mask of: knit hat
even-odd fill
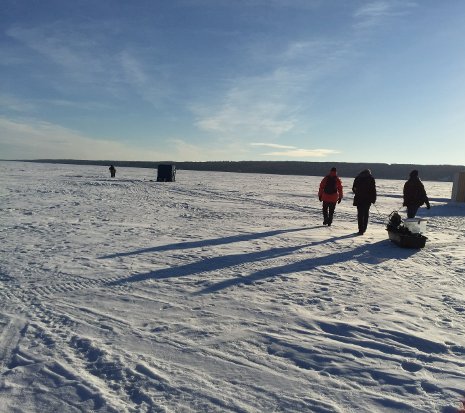
[[[410,173],[410,177],[418,177],[418,170],[412,170]]]

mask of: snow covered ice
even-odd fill
[[[0,162],[0,412],[221,412],[458,412],[465,394],[465,206],[449,201],[452,183],[424,182],[433,209],[420,208],[419,215],[428,219],[426,248],[419,250],[402,249],[388,240],[385,224],[389,213],[400,208],[403,181],[377,180],[378,199],[365,235],[357,236],[356,209],[352,206],[351,179],[342,177],[346,198],[337,206],[332,228],[322,226],[321,206],[316,196],[320,177],[309,177],[188,171],[178,171],[176,183],[157,183],[155,170],[117,167],[116,178],[110,179],[107,167]]]

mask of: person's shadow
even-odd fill
[[[122,252],[104,256],[98,257],[100,259],[109,259],[118,257],[122,257],[147,253],[186,249],[206,247],[240,242],[269,237],[286,233],[315,229],[319,227],[305,227],[303,228],[296,228],[276,230],[256,233],[249,233],[231,236],[212,239],[204,239],[196,241],[190,241],[158,246],[126,252]]]
[[[317,246],[343,239],[354,237],[355,233],[342,236],[329,238],[325,240],[292,246],[274,248],[263,251],[235,254],[210,258],[176,267],[164,268],[164,269],[131,275],[127,278],[113,281],[107,284],[111,286],[151,280],[156,280],[189,276],[206,272],[215,271],[251,262],[255,263],[261,261],[291,254],[304,248]],[[209,286],[197,293],[198,294],[210,293],[239,284],[249,284],[260,279],[273,277],[288,273],[302,271],[322,265],[330,263],[346,261],[354,258],[357,254],[361,254],[368,249],[373,251],[377,249],[376,244],[364,245],[348,252],[337,253],[322,257],[306,260],[280,267],[271,268],[253,273],[253,274],[243,277],[238,277],[220,282]],[[378,254],[380,257],[382,249],[386,247],[390,250],[389,241],[381,241],[385,246],[381,248]],[[391,255],[387,254],[388,258],[393,258],[391,251]],[[402,253],[407,257],[407,252]],[[399,259],[399,254],[395,257]]]
[[[362,263],[375,264],[391,259],[407,259],[419,250],[401,248],[395,245],[388,240],[384,240],[371,244],[365,244],[348,251],[338,252],[314,258],[309,258],[301,261],[272,268],[268,268],[251,273],[250,275],[237,277],[225,280],[212,284],[196,293],[197,295],[217,292],[221,290],[242,284],[251,284],[255,282],[269,278],[282,276],[288,274],[303,272],[322,266],[356,260]],[[307,244],[296,249],[312,246],[324,243],[325,242]],[[346,238],[354,235],[336,238],[337,239]],[[327,241],[334,241],[334,238]]]

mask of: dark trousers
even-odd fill
[[[333,220],[334,210],[335,212],[336,203],[323,201],[323,213],[324,223],[328,225],[331,225]]]
[[[417,212],[419,208],[419,206],[415,205],[409,205],[411,206],[407,206],[407,217],[409,218],[413,218],[415,217]]]
[[[357,212],[358,226],[359,232],[363,233],[366,231],[368,223],[369,217],[369,211],[371,204],[363,204],[361,205],[357,205]]]

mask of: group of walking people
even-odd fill
[[[365,169],[358,174],[354,180],[352,190],[354,194],[353,205],[357,207],[358,234],[362,235],[366,232],[369,216],[369,212],[371,205],[376,203],[377,195],[375,179],[369,169]],[[318,193],[319,202],[322,202],[323,221],[323,225],[331,226],[333,221],[334,213],[337,204],[341,202],[343,198],[343,187],[342,182],[337,173],[337,169],[334,166],[325,177],[321,180]],[[418,170],[412,170],[409,175],[409,179],[405,182],[403,190],[403,206],[407,206],[407,218],[414,218],[421,205],[426,204],[427,209],[430,209],[430,204],[423,184],[418,175]]]

